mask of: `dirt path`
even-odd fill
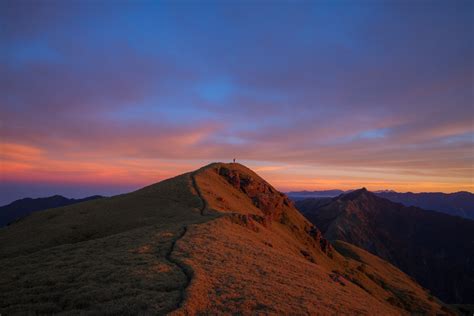
[[[186,277],[186,281],[180,292],[180,297],[178,302],[175,307],[167,312],[167,314],[181,307],[185,299],[185,293],[191,281],[193,275],[191,270],[182,262],[178,258],[173,258],[172,254],[175,248],[176,242],[183,238],[187,231],[187,225],[184,225],[183,228],[179,234],[176,239],[174,239],[166,255],[166,259],[170,262],[176,265],[183,273]],[[197,184],[195,178],[195,173],[190,174],[192,185],[197,194],[201,201],[201,206],[199,211],[202,216],[206,215],[207,204],[206,200],[202,196],[201,192]]]
[[[205,212],[205,211],[207,208],[207,202],[203,197],[201,193],[200,189],[197,185],[195,178],[195,173],[192,173],[191,175],[192,183],[193,187],[197,193],[197,194],[200,199],[202,203],[200,210],[201,215],[206,215]]]
[[[185,292],[190,283],[192,278],[192,274],[186,266],[179,259],[173,258],[172,254],[175,248],[176,242],[182,238],[186,234],[187,230],[186,224],[182,229],[178,236],[173,240],[169,249],[165,256],[166,260],[172,263],[178,267],[182,271],[186,278],[184,285],[180,289],[180,294],[179,299],[177,303],[174,307],[167,311],[167,314],[181,307],[182,303],[184,300]]]

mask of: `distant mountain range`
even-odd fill
[[[445,213],[451,215],[460,216],[465,218],[474,219],[474,194],[463,191],[449,194],[443,193],[400,193],[392,191],[385,191],[381,192],[376,192],[377,195],[395,202],[401,203],[407,206],[416,206],[428,210],[433,210]]]
[[[316,198],[296,201],[297,208],[315,225],[320,229],[325,237],[332,241],[341,240],[362,248],[390,262],[417,280],[420,284],[429,289],[435,295],[447,302],[455,302],[470,303],[474,302],[474,221],[455,216],[450,216],[442,213],[424,210],[417,207],[408,207],[381,197],[364,189],[360,189],[334,198]]]
[[[67,198],[60,195],[55,195],[50,197],[40,198],[24,198],[13,202],[7,205],[0,207],[0,227],[4,226],[30,214],[34,212],[58,207],[70,205],[86,201],[102,198],[102,196],[96,195],[80,199]]]
[[[338,190],[328,190],[312,191],[308,191],[304,190],[306,191],[296,191],[288,192],[287,194],[291,199],[295,200],[299,200],[309,198],[317,198],[334,197],[344,193],[346,191]]]
[[[390,190],[388,191],[379,191],[373,192],[379,196],[388,199],[394,202],[402,203],[406,206],[414,206],[429,210],[437,211],[451,215],[472,219],[474,220],[474,194],[463,191],[449,194],[437,192],[423,193],[413,193],[409,192],[405,193],[400,193]],[[335,197],[341,194],[350,192],[352,191],[332,190],[324,190],[322,191],[303,191],[289,192],[288,195],[292,200],[296,201],[308,198],[318,198]]]

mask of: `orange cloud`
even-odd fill
[[[0,177],[2,181],[20,181],[78,183],[84,184],[91,183],[123,183],[141,185],[150,184],[189,170],[195,167],[189,164],[161,161],[157,159],[129,159],[105,157],[99,158],[86,158],[85,153],[78,159],[59,159],[52,157],[44,150],[38,148],[20,144],[3,144],[0,156]]]
[[[0,177],[2,181],[60,183],[97,184],[126,184],[138,187],[147,185],[197,168],[211,161],[194,159],[182,160],[174,160],[151,158],[130,158],[121,156],[105,155],[98,156],[93,152],[80,151],[76,158],[73,152],[58,157],[56,153],[38,147],[14,143],[2,144],[0,156]],[[415,192],[430,191],[438,191],[451,192],[463,190],[474,191],[473,176],[472,168],[447,168],[445,173],[434,171],[428,167],[422,170],[405,169],[394,166],[376,167],[369,168],[365,167],[329,165],[303,165],[270,163],[266,164],[256,161],[242,161],[261,175],[276,187],[283,191],[295,190],[338,189],[352,189],[364,186],[371,190],[393,189],[399,191],[411,191]],[[195,143],[202,136],[189,136],[190,143]]]
[[[0,143],[0,160],[26,161],[30,161],[35,160],[42,155],[42,149],[35,147],[26,145],[11,143]]]

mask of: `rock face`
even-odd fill
[[[263,181],[259,178],[255,177],[250,174],[233,169],[221,165],[217,170],[217,173],[236,189],[245,194],[252,202],[254,206],[263,212],[263,216],[252,214],[242,215],[238,216],[241,221],[255,229],[256,226],[251,223],[256,222],[261,224],[265,227],[272,227],[272,222],[277,221],[283,224],[287,224],[294,228],[297,227],[291,221],[285,212],[285,208],[289,208],[294,209],[294,204],[286,195],[278,191],[265,181]],[[314,226],[310,226],[305,231],[316,243],[324,254],[328,255],[332,255],[332,248],[329,242],[322,236],[321,231]]]
[[[255,206],[260,209],[267,215],[271,216],[272,219],[279,220],[283,205],[288,206],[293,205],[291,201],[284,194],[279,192],[267,183],[262,181],[257,181],[249,175],[243,174],[225,167],[221,167],[219,170],[219,174],[223,177],[235,188],[241,191],[251,198],[252,201]]]
[[[353,244],[387,260],[414,278],[422,285],[431,290],[433,294],[448,302],[455,303],[469,303],[474,302],[474,237],[474,221],[431,211],[427,211],[414,207],[407,207],[379,197],[365,189],[361,189],[342,195],[324,203],[310,203],[304,200],[296,202],[297,207],[311,222],[321,229],[324,236],[330,240],[341,240]]]
[[[332,249],[333,249],[329,241],[324,238],[323,237],[321,231],[315,227],[312,227],[309,233],[319,244],[322,251],[326,254],[331,255],[332,253]]]

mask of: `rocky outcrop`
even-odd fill
[[[326,255],[331,256],[332,256],[333,249],[332,246],[329,241],[324,238],[320,230],[314,226],[312,226],[308,233],[319,245],[322,252],[323,251]]]
[[[267,221],[279,220],[281,216],[281,212],[284,206],[292,206],[292,202],[283,194],[278,191],[264,181],[256,181],[249,175],[240,173],[235,170],[229,169],[225,167],[220,167],[218,170],[219,175],[226,179],[232,186],[246,194],[252,201],[255,206],[261,210],[262,210],[265,215]]]
[[[293,230],[297,232],[298,228],[285,213],[285,209],[294,208],[293,204],[286,195],[281,193],[275,189],[266,182],[259,179],[255,179],[249,174],[242,173],[237,170],[221,166],[217,172],[223,178],[236,189],[242,192],[251,199],[253,204],[263,212],[263,216],[252,214],[234,214],[231,220],[255,231],[259,231],[259,224],[264,227],[271,228],[272,222],[277,221],[290,227]],[[314,241],[316,246],[320,248],[322,252],[329,256],[332,256],[332,246],[322,235],[320,230],[313,225],[306,232]]]
[[[259,224],[264,227],[269,229],[272,225],[272,221],[271,217],[265,216],[261,216],[253,214],[240,214],[234,213],[236,214],[229,214],[228,216],[231,221],[232,222],[248,228],[256,232],[260,230]]]

